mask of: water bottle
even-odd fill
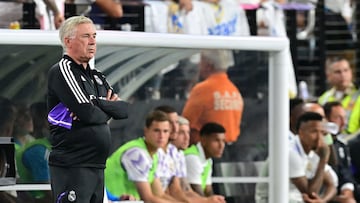
[[[325,128],[327,132],[335,135],[338,133],[339,133],[340,128],[339,128],[338,124],[337,124],[333,122],[329,122],[325,123]]]
[[[299,97],[304,100],[308,100],[310,96],[309,95],[308,87],[306,82],[304,81],[300,81],[299,84]]]

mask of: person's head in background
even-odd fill
[[[332,101],[334,102],[329,102],[325,103],[323,107],[325,112],[325,115],[328,121],[331,122],[336,123],[339,128],[339,132],[343,132],[341,131],[345,130],[346,124],[346,114],[345,110],[340,102],[336,101]]]
[[[323,134],[321,142],[322,141],[327,145],[332,146],[333,140],[332,136],[329,130],[327,129],[329,124],[327,121],[325,114],[324,108],[319,104],[315,102],[306,102],[303,107],[304,113],[315,113],[319,114],[322,118],[324,131],[327,131]],[[328,161],[329,164],[331,165],[336,163],[335,154],[334,156],[335,150],[333,147],[331,147],[330,153],[331,153],[330,157],[331,157]],[[310,139],[312,138],[307,138]]]
[[[210,122],[202,126],[202,127],[200,131],[200,142],[204,150],[205,156],[207,159],[210,158],[221,158],[222,155],[224,150],[225,144],[225,135],[226,131],[224,127],[218,123]]]
[[[303,108],[298,106],[302,106],[304,104],[304,100],[300,98],[292,98],[294,99],[290,99],[290,112],[289,110],[290,116],[290,129],[295,135],[295,128],[297,121],[298,117],[300,116],[298,112]]]
[[[325,114],[324,110],[322,106],[316,102],[306,102],[305,104],[304,102],[303,108],[304,112],[314,112],[320,114],[325,120]]]
[[[145,123],[144,132],[144,136],[147,147],[150,153],[154,153],[156,152],[158,148],[162,148],[166,146],[168,142],[171,130],[171,127],[170,120],[167,114],[161,111],[156,110],[154,111],[149,113],[146,118]]]
[[[331,57],[327,57],[326,62],[326,76],[328,81],[331,86],[340,91],[344,91],[348,88],[352,86],[353,82],[352,70],[348,60],[346,58],[338,56],[333,56]]]
[[[324,137],[327,133],[325,130],[325,124],[323,120],[323,116],[318,113],[314,112],[306,112],[299,117],[296,127],[296,131],[300,139],[300,140],[305,152],[308,154],[311,150],[315,150],[320,146],[324,145]]]
[[[211,75],[215,73],[222,72],[226,72],[229,67],[233,65],[234,65],[234,61],[232,53],[230,50],[203,50],[201,53],[201,57],[199,75],[201,80],[202,79],[203,80],[207,78]]]
[[[172,145],[173,143],[177,148],[181,150],[186,150],[184,149],[188,148],[190,140],[190,125],[189,121],[185,118],[181,116],[178,117],[179,126],[179,130],[178,135],[176,139],[172,141]]]
[[[21,145],[23,145],[27,143],[33,139],[34,138],[30,135],[33,133],[33,122],[28,105],[24,103],[20,103],[16,105],[17,113],[16,117],[13,131],[13,135],[15,142]]]
[[[318,113],[324,117],[325,119],[325,114],[322,106],[319,104],[315,102],[300,102],[299,100],[299,102],[295,102],[291,105],[294,105],[289,107],[291,108],[290,115],[290,129],[295,135],[296,133],[296,127],[299,117],[303,115],[304,113],[309,112],[314,112]]]
[[[36,138],[41,138],[45,137],[49,135],[49,124],[47,120],[47,104],[44,102],[37,102],[30,105],[30,112],[33,122],[34,127],[34,131],[33,136]]]
[[[72,58],[76,63],[85,65],[95,56],[96,52],[96,30],[92,20],[84,16],[75,16],[68,18],[64,21],[59,30],[60,38],[64,52]],[[83,67],[86,68],[86,66]]]
[[[16,117],[17,111],[15,104],[9,99],[4,97],[0,97],[0,137],[12,137],[13,133],[13,130]]]
[[[177,138],[179,129],[178,114],[175,108],[172,107],[167,105],[163,105],[155,108],[155,110],[161,111],[167,114],[170,120],[171,126],[171,133],[170,135],[169,142],[171,142]]]

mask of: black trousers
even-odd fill
[[[102,203],[104,194],[104,169],[92,168],[70,168],[50,166],[50,170],[51,182],[52,191],[55,203],[75,202],[78,203]]]

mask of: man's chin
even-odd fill
[[[167,146],[168,142],[159,142],[158,145],[158,147],[162,148]]]
[[[89,56],[85,56],[81,58],[81,62],[83,63],[87,63],[93,58],[95,57],[93,56],[87,55]]]
[[[222,152],[221,154],[217,154],[213,157],[216,158],[221,158],[222,156]]]
[[[93,52],[89,52],[86,57],[90,59],[89,60],[95,57],[96,53],[95,51]]]

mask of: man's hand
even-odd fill
[[[214,203],[226,203],[226,201],[224,197],[225,196],[217,195],[213,195],[209,197],[210,202],[209,200],[209,202]]]
[[[303,200],[307,203],[324,203],[326,202],[322,200],[316,193],[312,193],[310,196],[307,194],[303,193]]]
[[[108,90],[106,99],[109,101],[119,101],[120,99],[117,94],[112,94],[112,90]]]
[[[337,196],[336,196],[335,200],[340,203],[356,203],[356,201],[353,196],[354,195],[346,195],[342,194]]]
[[[322,159],[326,161],[327,162],[328,162],[330,154],[330,150],[329,146],[325,143],[322,137],[319,140],[317,148],[315,152],[319,155],[320,159]]]
[[[74,120],[79,120],[79,119],[74,113],[69,111],[69,109],[66,110],[70,112],[70,117]]]
[[[58,29],[59,29],[59,28],[63,22],[65,20],[63,15],[60,13],[56,14],[54,14],[54,20],[55,28]]]
[[[136,198],[134,196],[130,195],[122,195],[121,197],[120,195],[120,200],[123,201],[136,201]]]

